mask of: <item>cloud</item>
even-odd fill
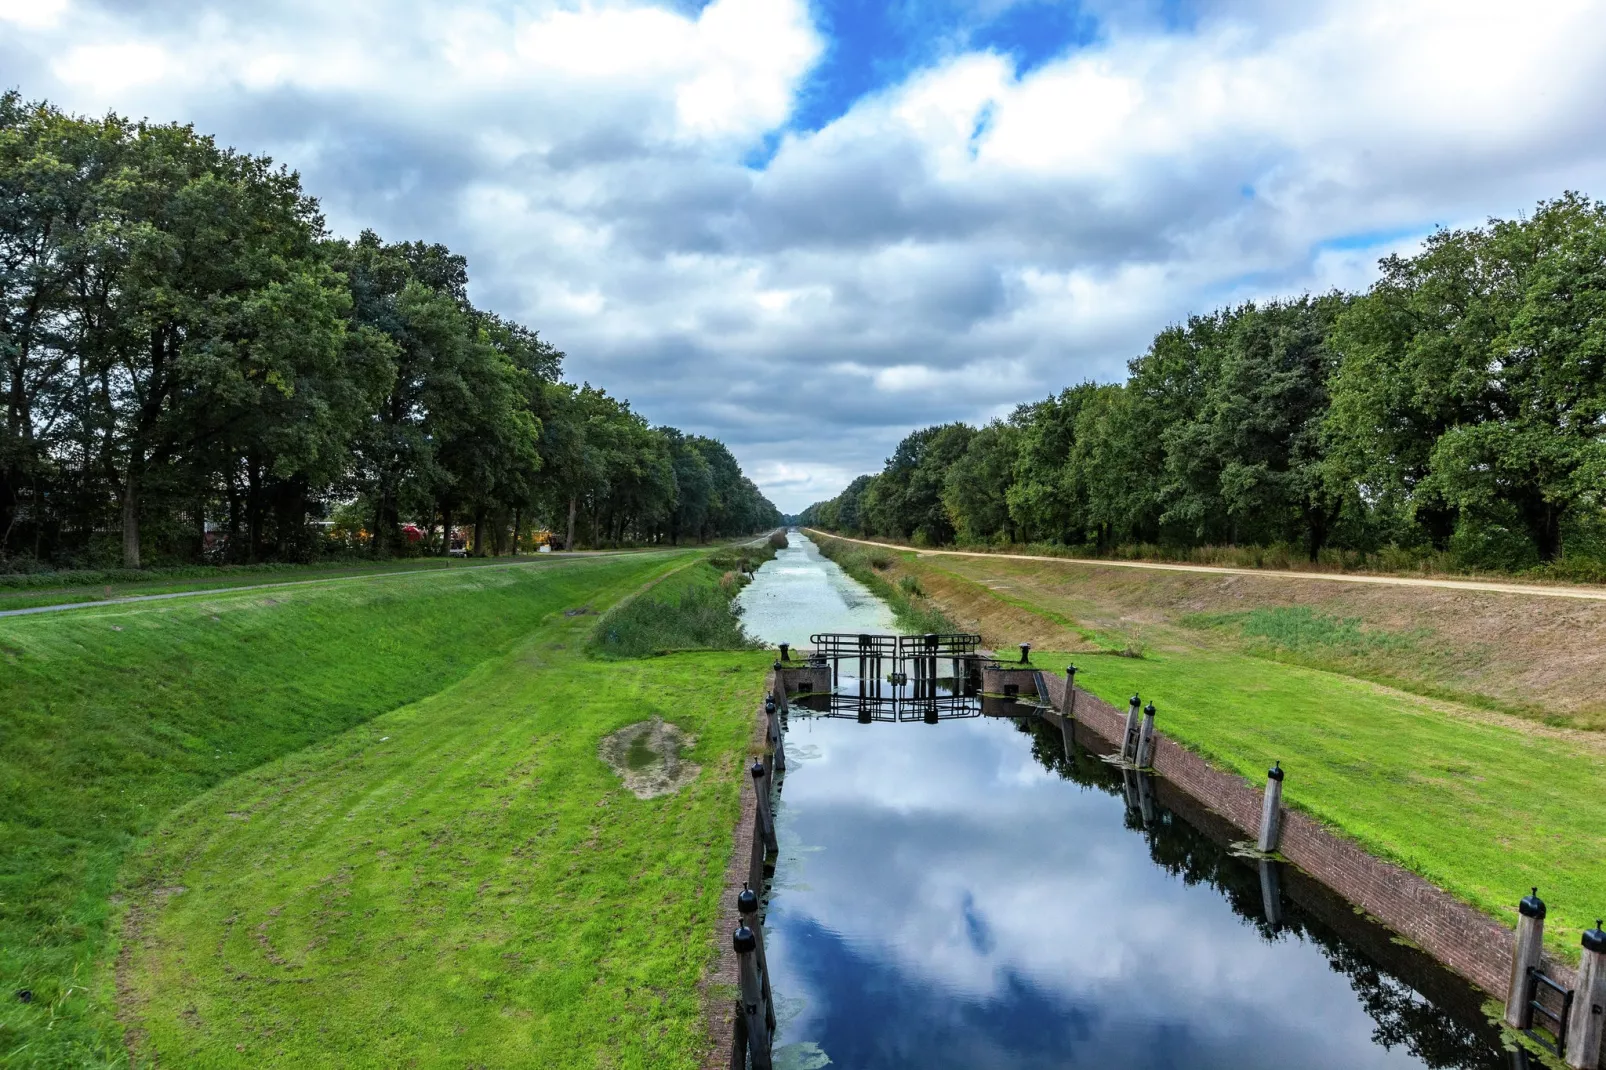
[[[441,240],[469,256],[476,300],[531,323],[570,354],[570,371],[627,396],[652,419],[723,437],[783,508],[796,509],[879,464],[908,429],[935,421],[984,419],[1084,378],[1115,379],[1161,326],[1225,301],[1369,282],[1376,254],[1410,247],[1433,227],[1516,213],[1567,188],[1606,192],[1606,16],[1589,2],[1444,2],[1089,4],[1078,20],[1047,20],[1032,3],[917,3],[889,30],[801,0],[717,0],[699,8],[621,2],[425,3],[0,3],[0,63],[24,93],[79,110],[191,121],[243,150],[268,153],[300,171],[336,230]]]

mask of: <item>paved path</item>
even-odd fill
[[[1217,566],[1074,558],[1019,554],[948,550],[919,549],[901,545],[847,537],[805,528],[810,534],[925,556],[937,555],[1012,560],[1025,560],[1090,566],[1233,575],[1395,586],[1422,587],[1571,599],[1606,601],[1606,589],[1596,587],[1554,586],[1487,581],[1420,578],[1383,575],[1237,568]]]
[[[220,587],[146,595],[134,595],[117,598],[6,610],[0,610],[0,618],[162,600],[238,593],[314,584],[337,583],[358,580],[376,580],[394,577],[461,572],[466,569],[436,568],[355,574],[231,587]],[[557,555],[537,555],[521,561],[470,567],[474,569],[512,568],[583,558],[611,556],[642,551],[575,551]]]

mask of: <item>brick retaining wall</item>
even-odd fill
[[[1428,952],[1433,957],[1485,991],[1503,1000],[1509,976],[1515,939],[1514,932],[1413,873],[1375,857],[1303,813],[1284,808],[1280,853],[1296,866]],[[1157,732],[1153,764],[1155,772],[1231,823],[1251,840],[1258,834],[1264,787],[1218,768]],[[1117,746],[1125,730],[1125,712],[1077,687],[1073,719]],[[1044,673],[1047,697],[1056,710],[1066,710],[1065,678]],[[1544,970],[1565,984],[1573,984],[1574,969],[1545,956]]]

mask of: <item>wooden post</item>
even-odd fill
[[[756,797],[757,818],[765,848],[772,857],[778,853],[778,843],[770,806],[769,789],[765,766],[762,761],[755,761],[750,770]]]
[[[1280,840],[1281,822],[1281,807],[1282,785],[1284,774],[1278,761],[1268,773],[1268,779],[1265,791],[1258,843],[1258,849],[1263,853],[1272,853],[1277,851]]]
[[[1582,933],[1582,949],[1565,1049],[1567,1065],[1575,1070],[1597,1070],[1601,1065],[1601,1047],[1606,1028],[1606,932],[1602,928],[1602,919],[1596,919],[1595,928]]]
[[[1124,762],[1131,762],[1135,757],[1139,717],[1139,709],[1141,701],[1139,695],[1133,695],[1129,702],[1129,706],[1119,759]]]
[[[1137,752],[1136,765],[1140,768],[1152,768],[1153,753],[1155,744],[1154,731],[1156,709],[1152,701],[1144,707]]]
[[[766,1023],[772,1034],[776,1024],[770,978],[768,970],[762,926],[758,916],[758,897],[748,882],[744,882],[743,890],[738,894],[738,908],[743,924],[753,933],[756,944],[757,964],[762,985],[762,993],[766,1008]]]
[[[746,1027],[752,1070],[771,1070],[771,1041],[756,953],[757,941],[753,932],[744,925],[739,925],[733,936],[733,943],[738,957],[741,1011]]]
[[[765,705],[767,738],[773,755],[773,765],[776,770],[784,772],[786,768],[783,735],[776,693],[772,693],[766,699]]]
[[[1519,918],[1505,1008],[1504,1021],[1510,1027],[1521,1030],[1530,1028],[1532,1023],[1530,970],[1539,968],[1541,958],[1546,911],[1545,903],[1537,897],[1537,887],[1533,887],[1530,895],[1519,902]]]

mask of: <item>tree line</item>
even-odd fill
[[[906,436],[878,474],[862,476],[834,499],[811,505],[800,519],[829,530],[934,544],[1048,543],[1096,554],[1193,551],[1214,546],[1280,547],[1313,560],[1378,554],[1403,563],[1436,555],[1456,567],[1514,570],[1537,567],[1595,577],[1606,575],[1606,205],[1571,193],[1540,204],[1531,216],[1464,230],[1438,229],[1416,255],[1385,258],[1379,280],[1363,294],[1333,293],[1221,309],[1160,331],[1121,384],[1081,383],[980,428],[957,423],[925,428]]]
[[[472,524],[477,551],[501,550],[534,526],[547,526],[575,545],[725,537],[773,527],[780,518],[720,441],[650,424],[623,399],[561,379],[563,354],[534,331],[470,303],[466,260],[438,243],[385,241],[367,230],[354,241],[332,236],[297,175],[261,156],[235,152],[184,125],[74,116],[11,91],[0,98],[0,373],[6,416],[0,436],[0,568],[222,561],[306,560],[332,548],[325,531],[339,519],[373,555],[450,551],[454,524]]]

